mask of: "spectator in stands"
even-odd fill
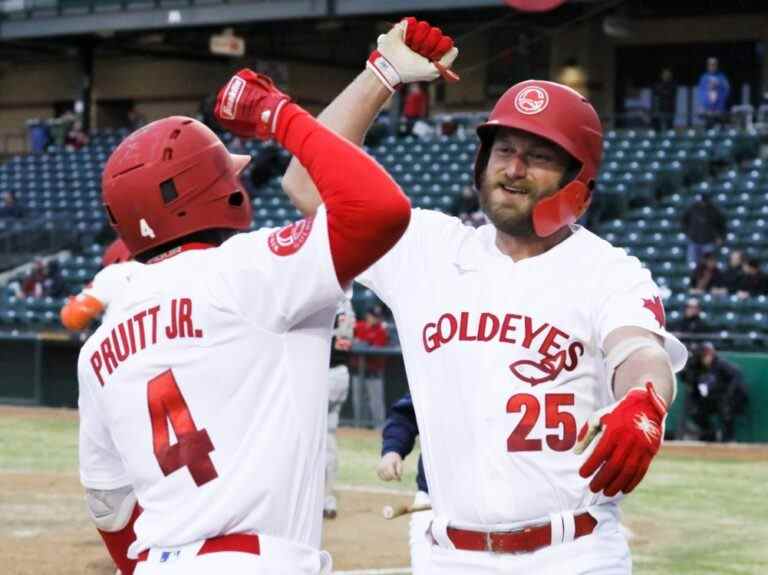
[[[692,356],[682,373],[682,378],[686,385],[687,393],[685,414],[687,419],[693,421],[698,429],[698,439],[702,441],[733,441],[735,417],[745,412],[748,401],[748,395],[741,371],[735,365],[720,357],[712,344],[705,343],[692,350]],[[717,426],[712,419],[716,417],[719,421]]]
[[[0,203],[0,217],[7,218],[22,218],[24,215],[23,209],[19,206],[13,193],[9,191],[5,191],[2,195]]]
[[[688,239],[687,259],[690,265],[697,265],[705,252],[713,252],[717,246],[722,245],[727,229],[727,225],[725,217],[721,210],[712,202],[708,194],[700,192],[698,200],[693,202],[684,212],[681,220],[682,228]]]
[[[408,89],[404,100],[403,115],[406,125],[406,129],[408,133],[412,132],[414,126],[417,120],[425,120],[428,116],[428,97],[427,93],[419,83],[413,83],[408,85]]]
[[[21,293],[18,295],[25,297],[42,297],[44,294],[44,288],[47,277],[45,261],[39,258],[35,260],[31,269],[22,282],[20,287]]]
[[[729,292],[737,292],[742,279],[743,273],[744,256],[742,251],[738,250],[732,250],[729,255],[728,261],[728,265],[722,274],[722,280],[723,288]]]
[[[712,327],[701,317],[701,309],[699,300],[695,298],[689,298],[686,303],[682,318],[676,322],[672,323],[669,327],[670,331],[677,333],[708,333],[713,331]]]
[[[661,72],[660,80],[654,86],[653,91],[652,116],[654,128],[658,130],[666,130],[674,127],[674,120],[676,104],[677,85],[673,78],[671,69],[665,67]]]
[[[265,144],[253,160],[252,159],[250,176],[253,186],[257,190],[265,185],[274,177],[283,174],[287,166],[290,159],[281,157],[278,147],[272,144]]]
[[[697,90],[697,96],[699,112],[705,123],[706,129],[722,124],[730,91],[730,85],[727,78],[719,69],[718,59],[710,56],[707,60],[707,69],[700,77]]]
[[[714,252],[705,252],[690,277],[689,291],[693,293],[705,293],[715,289],[724,287],[725,282]]]
[[[65,146],[67,150],[78,150],[88,144],[89,139],[87,134],[83,130],[81,120],[76,120],[66,137]]]
[[[146,116],[139,111],[133,103],[127,113],[127,128],[132,132],[142,127],[147,124],[147,120]]]
[[[55,259],[51,259],[46,266],[46,277],[43,283],[43,287],[44,295],[54,298],[60,298],[68,295],[68,292],[66,284],[62,276],[59,261]]]
[[[737,295],[742,298],[759,295],[768,294],[768,277],[761,269],[759,260],[755,258],[749,258],[743,263],[742,268],[743,273],[738,284]]]
[[[365,361],[365,366],[363,386],[367,395],[370,412],[370,418],[374,426],[380,425],[384,422],[385,412],[384,384],[384,370],[386,363],[386,358],[381,356],[366,356]],[[365,318],[356,322],[354,333],[355,340],[359,343],[366,344],[372,347],[386,347],[389,343],[389,335],[386,323],[383,320],[383,309],[378,305],[365,313]]]
[[[451,214],[456,216],[464,222],[477,227],[485,223],[485,218],[480,208],[478,195],[473,186],[466,186],[462,191],[460,195],[456,196],[451,210]]]

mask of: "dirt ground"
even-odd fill
[[[75,474],[52,474],[0,473],[0,571],[5,575],[113,575],[114,568],[85,512],[82,489]],[[343,570],[404,567],[409,564],[407,539],[408,517],[385,521],[381,516],[381,508],[387,504],[408,503],[411,497],[364,491],[346,490],[341,492],[339,518],[324,522],[324,547],[332,553],[336,570]],[[677,444],[669,443],[664,446],[664,451],[676,457],[768,461],[768,446]],[[25,417],[50,417],[76,418],[76,413],[70,410],[32,410],[27,408],[22,410]],[[19,415],[21,408],[0,407],[0,415]],[[643,533],[642,525],[630,525],[630,529]],[[353,434],[374,432],[350,430]]]

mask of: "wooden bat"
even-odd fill
[[[382,514],[385,519],[390,520],[403,515],[430,510],[432,509],[431,504],[422,504],[418,505],[408,504],[403,504],[394,506],[387,505],[382,508]]]

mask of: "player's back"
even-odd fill
[[[318,293],[312,305],[299,305],[286,270],[270,262],[258,263],[261,249],[266,249],[266,232],[239,235],[218,248],[186,251],[159,263],[135,266],[124,292],[113,299],[101,325],[83,347],[79,362],[81,410],[89,410],[88,427],[81,430],[81,474],[87,487],[109,489],[131,483],[144,510],[136,524],[137,542],[133,549],[177,545],[226,533],[261,532],[318,547],[321,515],[312,511],[321,507],[326,392],[322,367],[327,366],[334,305],[324,306],[323,301],[332,299],[333,281],[313,286]]]

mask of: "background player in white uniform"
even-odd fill
[[[117,264],[127,263],[131,258],[127,248],[122,240],[116,239],[106,248],[102,258],[102,268],[88,285],[78,294],[69,298],[60,311],[60,318],[64,327],[72,331],[78,331],[86,329],[94,319],[100,317],[114,297],[127,285],[127,281],[130,276],[130,265],[113,267]]]
[[[110,157],[103,174],[103,199],[112,223],[135,259],[124,289],[113,295],[101,324],[81,349],[78,368],[80,385],[80,471],[91,515],[122,573],[174,575],[204,573],[319,573],[330,568],[328,555],[319,551],[326,433],[327,375],[332,320],[344,286],[395,243],[407,226],[411,206],[392,179],[364,153],[327,130],[276,88],[269,79],[244,69],[220,91],[215,112],[221,123],[241,137],[274,138],[304,163],[317,184],[325,206],[314,216],[280,229],[235,234],[251,226],[250,202],[238,177],[250,158],[231,155],[212,131],[191,118],[171,117],[148,125],[125,139]]]
[[[355,313],[349,298],[345,296],[338,306],[334,325],[330,357],[328,409],[326,455],[325,496],[323,508],[323,515],[327,520],[336,518],[338,511],[338,503],[334,489],[339,468],[337,439],[336,434],[338,427],[341,410],[348,395],[350,384],[349,359],[354,333]]]
[[[674,375],[685,363],[686,349],[664,329],[664,312],[658,289],[639,261],[575,224],[588,206],[602,155],[602,128],[593,107],[575,91],[552,82],[528,81],[512,86],[499,100],[486,123],[478,129],[481,144],[475,164],[475,179],[484,211],[492,223],[476,230],[440,213],[415,209],[408,231],[396,247],[361,278],[394,311],[420,431],[422,449],[434,512],[430,573],[580,573],[625,574],[632,570],[628,546],[618,527],[618,500],[640,482],[661,444],[666,407],[674,396]],[[358,143],[364,132],[349,129],[373,120],[362,115],[387,97],[387,86],[372,88],[354,82],[320,115],[327,124]],[[307,213],[312,213],[317,200],[300,166],[292,164],[283,180],[284,188]],[[419,56],[391,51],[390,68],[406,71]],[[404,36],[403,22],[379,40],[380,51]],[[585,455],[580,452],[597,436],[596,446]]]

